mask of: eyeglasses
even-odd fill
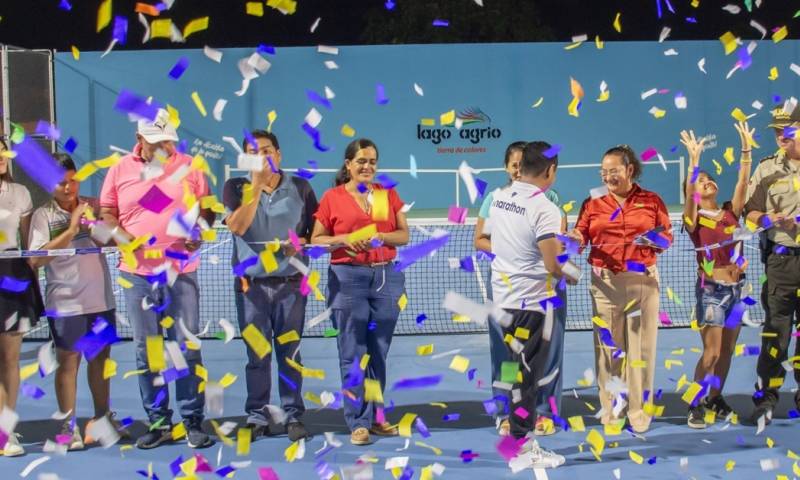
[[[599,173],[601,178],[609,177],[613,177],[619,175],[622,171],[623,170],[616,168],[612,168],[614,169],[605,170],[601,169],[598,173]]]

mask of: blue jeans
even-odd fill
[[[237,293],[237,309],[240,331],[250,324],[254,325],[273,346],[278,364],[278,370],[281,377],[278,383],[281,405],[287,416],[287,422],[297,421],[305,410],[301,392],[302,384],[302,374],[286,362],[287,357],[302,365],[299,352],[300,342],[296,341],[283,344],[273,341],[274,338],[293,330],[302,337],[307,298],[300,293],[300,276],[291,278],[273,278],[251,279],[248,291],[243,293]],[[245,369],[246,375],[247,397],[245,409],[248,415],[248,423],[267,425],[269,416],[265,408],[270,402],[272,378],[272,353],[260,358],[250,348],[245,345],[248,361]]]
[[[329,271],[329,305],[332,310],[333,326],[338,329],[337,342],[342,383],[342,389],[352,394],[356,399],[343,396],[345,421],[352,432],[359,427],[369,428],[374,422],[377,406],[375,402],[364,400],[364,378],[379,381],[382,392],[386,384],[386,360],[400,311],[398,301],[404,292],[404,274],[395,270],[392,264],[375,267],[332,264]],[[359,365],[364,354],[370,355],[366,370],[361,371]]]
[[[203,365],[200,350],[184,349],[185,338],[177,322],[182,319],[188,331],[195,334],[199,333],[199,284],[196,272],[179,274],[172,287],[162,282],[154,282],[155,288],[148,281],[147,277],[120,271],[121,277],[132,283],[132,287],[123,290],[127,306],[127,313],[133,329],[133,339],[135,343],[137,369],[146,371],[138,376],[140,392],[145,410],[151,423],[155,423],[164,417],[163,425],[170,425],[173,412],[170,408],[168,384],[157,387],[153,385],[153,380],[161,374],[150,371],[147,357],[146,342],[147,337],[163,335],[165,330],[160,323],[165,317],[170,316],[175,320],[174,325],[166,329],[167,340],[179,343],[188,366],[188,371],[179,371],[175,380],[176,399],[181,417],[189,424],[198,424],[203,421],[205,398],[204,393],[197,393],[201,379],[195,374],[196,366]],[[143,298],[154,307],[145,310],[142,308]]]
[[[696,284],[696,310],[695,314],[699,326],[711,326],[724,327],[727,320],[736,304],[740,302],[743,287],[745,283],[744,279],[740,280],[736,285],[728,285],[716,283],[712,280],[705,279],[701,287],[701,279],[698,278]]]
[[[554,311],[554,320],[548,352],[542,375],[546,376],[556,368],[560,370],[551,382],[537,389],[537,413],[551,416],[553,413],[549,401],[550,396],[554,397],[560,415],[563,380],[563,348],[567,316],[566,291],[557,289],[556,290],[564,305]],[[501,371],[502,363],[510,361],[510,353],[507,345],[504,341],[503,328],[490,315],[488,324],[492,378],[492,382],[501,381]],[[510,391],[492,387],[492,394],[496,404],[497,412],[496,416],[504,419],[508,417],[508,405],[510,405]],[[489,299],[491,300],[491,285],[489,285],[488,292]]]

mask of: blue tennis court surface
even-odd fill
[[[369,447],[351,447],[341,411],[318,409],[309,401],[304,421],[315,436],[307,443],[305,457],[288,464],[283,452],[291,444],[285,436],[259,439],[246,457],[235,457],[236,448],[218,444],[201,452],[214,469],[234,462],[253,461],[233,476],[240,479],[258,479],[258,468],[271,467],[281,479],[317,479],[319,461],[327,462],[335,472],[360,460],[372,463],[375,478],[393,478],[384,465],[388,458],[405,456],[417,479],[422,467],[438,462],[446,468],[442,478],[461,479],[534,478],[530,470],[513,475],[494,447],[498,440],[491,417],[485,414],[482,402],[490,398],[488,340],[486,334],[397,336],[389,356],[389,383],[384,399],[395,406],[386,417],[396,423],[408,411],[421,416],[432,434],[425,439],[415,430],[406,450],[404,437],[382,438]],[[786,456],[789,449],[799,453],[798,420],[787,418],[794,406],[788,388],[796,388],[789,378],[774,423],[758,436],[754,426],[718,424],[704,431],[690,430],[686,425],[686,407],[674,387],[683,373],[690,378],[701,346],[698,334],[690,329],[664,329],[660,330],[656,386],[664,390],[661,403],[666,405],[665,415],[657,420],[643,439],[627,433],[606,437],[606,449],[599,464],[583,443],[590,428],[603,432],[584,401],[599,409],[595,388],[574,392],[565,388],[562,417],[583,415],[587,432],[562,432],[542,439],[540,443],[568,457],[565,466],[547,472],[550,479],[613,478],[618,468],[621,478],[773,478],[782,474],[792,479],[793,459]],[[63,480],[95,478],[141,478],[135,471],[151,469],[160,479],[173,478],[169,466],[179,455],[188,460],[193,452],[183,443],[148,451],[98,448],[56,456],[36,468],[27,478],[35,478],[42,473],[55,473]],[[56,410],[52,377],[30,380],[47,391],[39,401],[21,397],[18,408],[27,456],[3,460],[2,478],[17,478],[26,465],[42,456],[42,443],[55,435],[59,423],[48,418]],[[237,339],[226,344],[218,340],[204,341],[202,348],[209,378],[218,380],[228,372],[240,376],[224,393],[224,418],[215,418],[216,422],[234,421],[243,426],[245,345]],[[112,379],[112,403],[119,417],[144,418],[135,377],[123,379],[124,372],[135,370],[133,346],[128,342],[115,346],[112,355],[118,363],[118,375]],[[335,340],[311,337],[302,341],[303,364],[326,372],[325,380],[307,379],[303,389],[318,394],[340,388]],[[753,408],[749,398],[755,378],[755,356],[735,357],[725,396],[744,420]],[[593,364],[591,332],[568,332],[565,341],[564,386],[574,385]],[[434,355],[458,349],[478,371],[474,381],[448,368],[453,353],[436,359],[416,355],[417,345],[434,344]],[[404,378],[443,374],[443,381],[434,388],[392,391],[391,384]],[[78,414],[84,420],[93,413],[83,370],[79,384]],[[313,453],[323,447],[324,432],[332,432],[344,444],[318,457]],[[759,329],[744,328],[739,344],[760,345]],[[40,342],[24,343],[23,364],[33,361]],[[470,464],[462,462],[461,453],[467,449],[478,455]],[[665,359],[680,360],[684,365],[665,370]],[[459,421],[444,422],[442,416],[459,413]],[[630,450],[644,458],[641,465],[631,460]],[[133,433],[142,433],[144,426],[137,421]],[[441,449],[441,455],[417,442]],[[762,464],[768,468],[778,465],[776,470],[762,471]],[[202,478],[220,478],[209,472]],[[273,404],[278,401],[273,387]]]

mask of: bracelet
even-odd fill
[[[742,153],[748,153],[752,152],[752,149],[748,149],[746,150],[742,149],[741,152]]]

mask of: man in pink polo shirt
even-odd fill
[[[204,414],[205,396],[197,391],[201,379],[195,375],[196,366],[203,364],[199,347],[188,342],[181,324],[194,335],[199,331],[199,285],[196,271],[199,263],[200,234],[198,226],[206,228],[214,223],[214,212],[199,209],[201,197],[209,194],[208,184],[202,172],[192,167],[192,157],[176,151],[177,134],[166,110],[160,109],[155,120],[139,120],[133,153],[122,157],[118,163],[110,168],[104,181],[100,198],[102,220],[120,246],[122,253],[119,267],[121,278],[128,284],[124,290],[128,316],[133,326],[137,368],[147,372],[138,376],[143,403],[151,424],[150,430],[136,441],[137,447],[147,450],[172,441],[172,412],[169,400],[169,383],[175,382],[177,403],[186,428],[188,445],[193,448],[207,447],[213,443],[201,426]],[[166,369],[166,361],[150,363],[148,358],[164,358],[162,343],[165,331],[167,339],[164,345],[174,367]]]

